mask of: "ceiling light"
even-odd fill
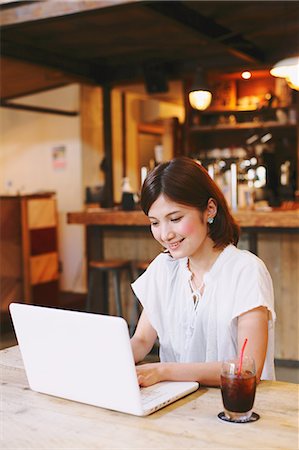
[[[211,104],[212,95],[207,84],[205,82],[202,69],[198,68],[196,72],[195,78],[190,90],[189,95],[189,101],[192,107],[199,110],[204,110]]]
[[[294,89],[299,90],[299,55],[294,57],[288,58],[282,60],[275,64],[273,68],[269,71],[271,75],[277,77],[285,78],[289,86]]]
[[[299,67],[297,71],[295,71],[286,78],[286,80],[288,84],[292,89],[299,90]]]
[[[242,72],[241,77],[242,75],[242,78],[246,80],[251,78],[252,75],[251,72],[247,71],[243,71],[245,72]]]

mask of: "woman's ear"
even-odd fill
[[[209,198],[207,205],[206,211],[207,213],[207,218],[210,219],[214,219],[217,213],[217,204],[215,200],[213,198]]]

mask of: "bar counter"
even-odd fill
[[[174,403],[147,417],[138,417],[99,408],[30,391],[18,346],[0,351],[0,366],[2,382],[1,403],[1,449],[66,449],[70,450],[97,449],[197,449],[201,448],[222,449],[298,449],[298,385],[290,383],[262,381],[257,388],[254,410],[261,418],[255,423],[237,424],[223,422],[216,416],[223,408],[220,389],[202,387],[194,393]],[[82,384],[89,381],[82,379]]]
[[[299,290],[299,209],[295,209],[294,204],[292,209],[275,209],[271,211],[239,210],[233,214],[241,229],[241,237],[238,247],[255,253],[264,261],[271,275],[273,281],[275,298],[275,308],[277,316],[275,340],[275,358],[291,364],[298,364],[299,357],[298,336]],[[142,211],[138,210],[128,212],[115,209],[101,209],[97,208],[79,212],[70,212],[67,216],[68,224],[85,226],[86,233],[87,263],[90,259],[121,258],[135,260],[151,260],[161,251],[161,247],[153,238],[150,231],[149,221]],[[99,280],[96,290],[96,296],[92,301],[99,306],[99,311],[108,312],[104,297],[100,294],[103,283]],[[129,290],[123,286],[125,300],[124,311],[130,305]]]
[[[149,220],[141,210],[129,211],[124,211],[117,209],[108,209],[92,208],[88,210],[80,212],[71,212],[67,214],[67,223],[87,225],[116,226],[149,226]],[[241,228],[273,228],[282,229],[280,228],[293,229],[299,231],[299,209],[292,210],[280,210],[266,211],[244,210],[240,210],[232,214]]]

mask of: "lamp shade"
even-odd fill
[[[269,71],[271,75],[277,77],[285,78],[289,86],[294,89],[299,90],[299,55],[294,57],[288,58],[282,60],[275,64],[273,68]]]
[[[189,93],[189,101],[191,105],[194,109],[203,110],[205,110],[209,106],[211,102],[212,96],[211,92],[207,91],[200,90],[198,91],[193,91]]]
[[[296,71],[295,69],[293,73],[288,75],[288,77],[286,77],[286,80],[288,84],[292,89],[299,90],[299,67]]]
[[[211,104],[212,94],[204,78],[202,69],[198,68],[192,85],[189,94],[189,101],[192,107],[199,110],[204,110]]]

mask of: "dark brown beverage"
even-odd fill
[[[235,374],[236,375],[226,375],[228,376],[221,375],[221,391],[224,407],[228,411],[239,413],[245,413],[252,410],[254,402],[256,389],[256,376],[250,372],[246,371],[239,376]]]

